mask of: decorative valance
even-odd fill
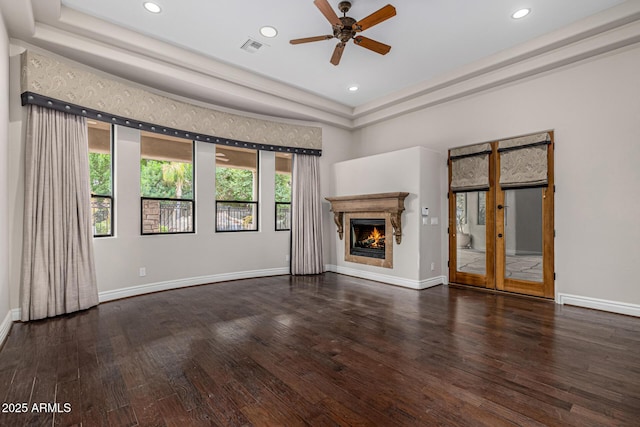
[[[22,54],[22,103],[39,105],[77,115],[142,130],[205,142],[281,152],[321,155],[322,143],[322,129],[318,127],[296,125],[242,116],[178,101],[105,76],[88,68],[32,52],[27,51]]]
[[[456,148],[450,150],[451,184],[451,191],[455,192],[484,191],[489,189],[489,155],[491,152],[491,147],[490,143],[483,143],[474,145]]]
[[[500,184],[503,189],[512,188],[543,187],[548,185],[547,147],[551,142],[550,134],[545,132],[511,139],[498,142],[498,151],[500,158]]]

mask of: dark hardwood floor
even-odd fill
[[[23,324],[15,323],[0,355],[0,400],[8,411],[10,403],[28,403],[27,413],[0,413],[0,426],[42,425],[125,426],[260,425],[323,425],[431,426],[572,425],[577,426],[640,425],[640,319],[539,301],[440,286],[420,292],[329,273],[316,277],[274,277],[222,283],[165,292],[107,303],[83,313]],[[33,403],[60,403],[60,407],[33,412]]]

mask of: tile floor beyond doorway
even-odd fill
[[[506,268],[505,277],[537,282],[542,282],[542,255],[506,255]],[[470,249],[458,248],[457,253],[458,271],[479,274],[485,274],[486,267],[485,252]]]

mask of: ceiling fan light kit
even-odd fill
[[[332,35],[317,36],[290,40],[290,44],[298,44],[332,39],[335,38],[339,40],[330,59],[330,63],[337,66],[341,59],[346,44],[349,40],[353,40],[356,45],[360,46],[382,55],[386,54],[390,51],[391,46],[357,34],[396,15],[396,8],[389,4],[359,21],[345,15],[351,9],[351,2],[347,1],[341,1],[337,7],[344,16],[339,18],[327,0],[314,0],[314,4],[332,25],[333,33]]]

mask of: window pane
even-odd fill
[[[106,123],[88,120],[88,138],[89,160],[92,218],[93,236],[112,236],[112,217],[113,201],[111,196],[113,195],[112,176],[112,158],[111,125]]]
[[[276,202],[276,230],[280,231],[281,230],[291,230],[291,203],[280,203]]]
[[[292,155],[277,153],[276,156],[276,165],[275,188],[275,196],[276,202],[291,202],[292,164]]]
[[[503,210],[504,214],[505,266],[504,277],[537,282],[543,282],[543,216],[542,212],[543,194],[543,188],[529,188],[527,189],[511,189],[505,191],[505,202]]]
[[[193,141],[145,132],[141,132],[141,196],[146,197],[181,199],[193,199]]]
[[[216,231],[257,231],[257,203],[253,202],[234,202],[216,201]]]
[[[193,201],[187,200],[178,200],[147,198],[142,198],[143,222],[142,234],[154,234],[187,233],[193,232]]]
[[[456,193],[456,223],[457,271],[482,275],[486,274],[486,226],[484,225],[486,218],[480,218],[481,215],[485,216],[486,192],[480,191],[472,191],[474,192]]]
[[[112,210],[112,201],[111,197],[92,196],[91,199],[92,219],[93,236],[112,236],[112,220],[111,216]]]
[[[258,166],[257,157],[257,150],[244,149],[218,146],[216,148],[216,200],[237,201],[257,201],[257,170]]]

